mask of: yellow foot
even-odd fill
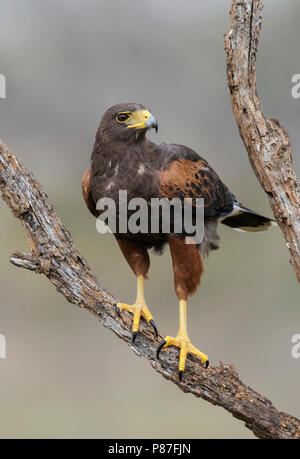
[[[157,359],[159,358],[159,354],[162,348],[165,348],[171,346],[177,347],[180,349],[179,364],[179,378],[181,382],[185,366],[186,358],[189,353],[197,356],[201,359],[202,365],[203,363],[206,369],[209,365],[209,361],[207,356],[191,344],[189,338],[185,338],[179,335],[178,334],[176,338],[168,336],[167,335],[157,348]]]
[[[142,316],[153,328],[157,337],[158,335],[157,329],[151,313],[150,312],[148,307],[144,301],[137,301],[134,305],[130,305],[123,303],[118,303],[116,307],[116,311],[121,318],[121,311],[126,310],[133,313],[132,337],[132,341],[134,344],[139,329],[140,319]]]

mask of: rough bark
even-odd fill
[[[228,31],[225,37],[225,48],[227,56],[227,77],[233,111],[237,122],[240,134],[247,150],[252,167],[259,181],[269,198],[271,208],[278,224],[284,235],[291,257],[290,261],[294,268],[298,280],[300,283],[300,186],[293,168],[291,148],[287,131],[280,124],[278,120],[266,118],[262,111],[259,99],[256,90],[256,61],[258,42],[262,20],[261,12],[264,4],[259,0],[233,0],[230,13],[230,23]]]
[[[198,358],[192,356],[188,357],[186,369],[182,383],[178,379],[178,352],[171,348],[162,353],[159,361],[156,360],[156,347],[163,337],[159,335],[157,339],[151,329],[142,321],[140,332],[134,346],[131,342],[131,317],[125,311],[120,319],[115,310],[117,299],[105,290],[91,273],[87,262],[74,246],[71,236],[55,213],[52,205],[33,175],[23,167],[5,145],[0,141],[0,189],[3,199],[24,226],[26,230],[30,253],[14,252],[10,260],[15,265],[45,275],[56,288],[70,302],[88,310],[96,316],[99,321],[127,343],[136,354],[146,359],[156,371],[179,387],[182,391],[191,393],[225,409],[244,422],[255,435],[261,438],[300,438],[300,421],[290,415],[277,411],[268,399],[247,386],[240,380],[236,371],[232,365],[222,365],[204,370]]]

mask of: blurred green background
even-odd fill
[[[118,102],[132,101],[148,105],[159,122],[159,134],[149,134],[153,140],[183,143],[193,148],[205,157],[244,204],[271,217],[268,202],[251,169],[232,114],[226,83],[223,37],[228,25],[230,0],[163,0],[77,0],[25,1],[0,1],[1,73],[7,77],[7,100],[0,100],[1,138],[39,179],[81,252],[88,260],[103,286],[125,302],[135,300],[135,280],[111,235],[99,235],[81,196],[81,175],[88,165],[98,123],[105,109]],[[182,392],[165,380],[110,332],[100,326],[92,315],[68,303],[45,278],[9,265],[9,257],[13,249],[26,249],[24,230],[1,200],[0,249],[1,288],[0,331],[7,338],[7,358],[0,361],[0,437],[217,438],[254,438],[244,425],[223,410]],[[281,232],[276,228],[261,234],[244,234],[220,226],[221,250],[210,255],[201,287],[189,303],[188,321],[192,343],[208,354],[212,365],[221,361],[234,364],[242,380],[271,399],[278,408],[299,417],[299,379],[300,361],[291,357],[291,336],[300,332],[299,290]],[[300,101],[291,98],[291,76],[300,72],[299,47],[299,0],[265,0],[264,18],[258,57],[258,91],[266,114],[277,118],[288,128],[294,152],[300,151],[299,113]],[[161,332],[171,334],[177,332],[178,312],[169,253],[162,257],[152,256],[152,266],[146,288],[146,298]],[[299,175],[300,159],[295,152],[294,163]]]

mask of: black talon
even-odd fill
[[[162,341],[157,348],[157,359],[159,359],[159,354],[161,350],[166,343],[165,339],[163,340]]]
[[[137,336],[138,332],[133,332],[132,335],[132,343],[134,344],[135,341]]]
[[[180,382],[182,381],[183,371],[179,371],[178,374]]]
[[[207,369],[209,365],[209,360],[207,360],[205,364],[204,368]]]
[[[116,306],[116,311],[119,317],[121,317],[121,313],[119,308],[120,307]]]
[[[150,323],[153,328],[156,335],[156,337],[158,337],[158,333],[156,325],[153,319],[151,319],[149,323]]]

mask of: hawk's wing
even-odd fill
[[[233,208],[233,201],[234,197],[215,172],[206,161],[190,149],[180,146],[181,156],[176,155],[175,157],[164,170],[159,170],[160,186],[161,195],[169,199],[176,198],[184,199],[185,198],[204,198],[204,215],[208,218],[219,218],[231,212]],[[172,148],[172,145],[168,145],[168,150]],[[175,148],[179,146],[174,145]]]
[[[95,203],[92,195],[91,188],[91,168],[89,167],[85,172],[83,175],[82,180],[82,193],[87,206],[91,213],[96,217],[98,217],[99,213],[100,212],[97,212]]]

